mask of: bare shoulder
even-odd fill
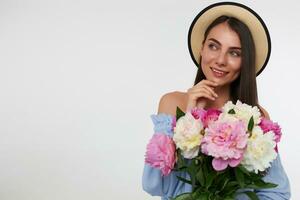
[[[265,116],[265,118],[270,120],[270,117],[268,112],[260,105],[259,104],[259,109],[260,109],[263,115],[264,118]]]
[[[158,113],[164,113],[174,115],[176,115],[176,111],[177,105],[181,110],[185,111],[186,105],[186,97],[187,97],[185,92],[173,91],[175,92],[170,92],[163,95],[160,99],[159,104]]]

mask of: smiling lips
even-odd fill
[[[219,69],[213,68],[211,66],[212,73],[213,71],[214,76],[219,77],[223,77],[227,74],[229,73],[221,70],[217,70]]]

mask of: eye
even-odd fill
[[[240,57],[241,55],[239,52],[235,51],[231,51],[230,53],[231,55],[236,57]]]
[[[207,46],[211,49],[216,50],[217,48],[217,46],[215,44],[211,43]]]

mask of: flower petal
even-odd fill
[[[213,167],[216,171],[220,171],[226,169],[228,165],[228,160],[226,160],[214,158],[212,162]]]
[[[240,159],[230,159],[229,164],[231,167],[237,167],[235,166],[239,165],[240,161],[241,163],[242,157],[238,158]]]

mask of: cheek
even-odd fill
[[[233,59],[229,61],[229,66],[231,67],[231,71],[234,73],[236,73],[240,72],[241,66],[241,59]]]
[[[232,78],[230,79],[234,80],[239,77],[241,69],[240,71],[240,67],[236,68],[236,69],[232,71]]]
[[[229,61],[230,63],[230,64],[228,63],[231,69],[230,72],[231,70],[231,78],[230,78],[232,81],[236,79],[240,74],[241,68],[241,59],[234,59]]]
[[[232,74],[232,79],[233,81],[238,78],[240,74],[240,70],[237,71]]]
[[[214,53],[210,52],[212,53],[208,53],[207,49],[206,51],[205,49],[202,53],[202,64],[205,64],[203,65],[208,64],[215,58],[215,57]]]
[[[203,51],[202,55],[201,56],[201,64],[202,70],[204,73],[205,75],[209,70],[209,66],[212,65],[213,60],[214,62],[215,57],[213,53],[207,53],[207,51]]]

